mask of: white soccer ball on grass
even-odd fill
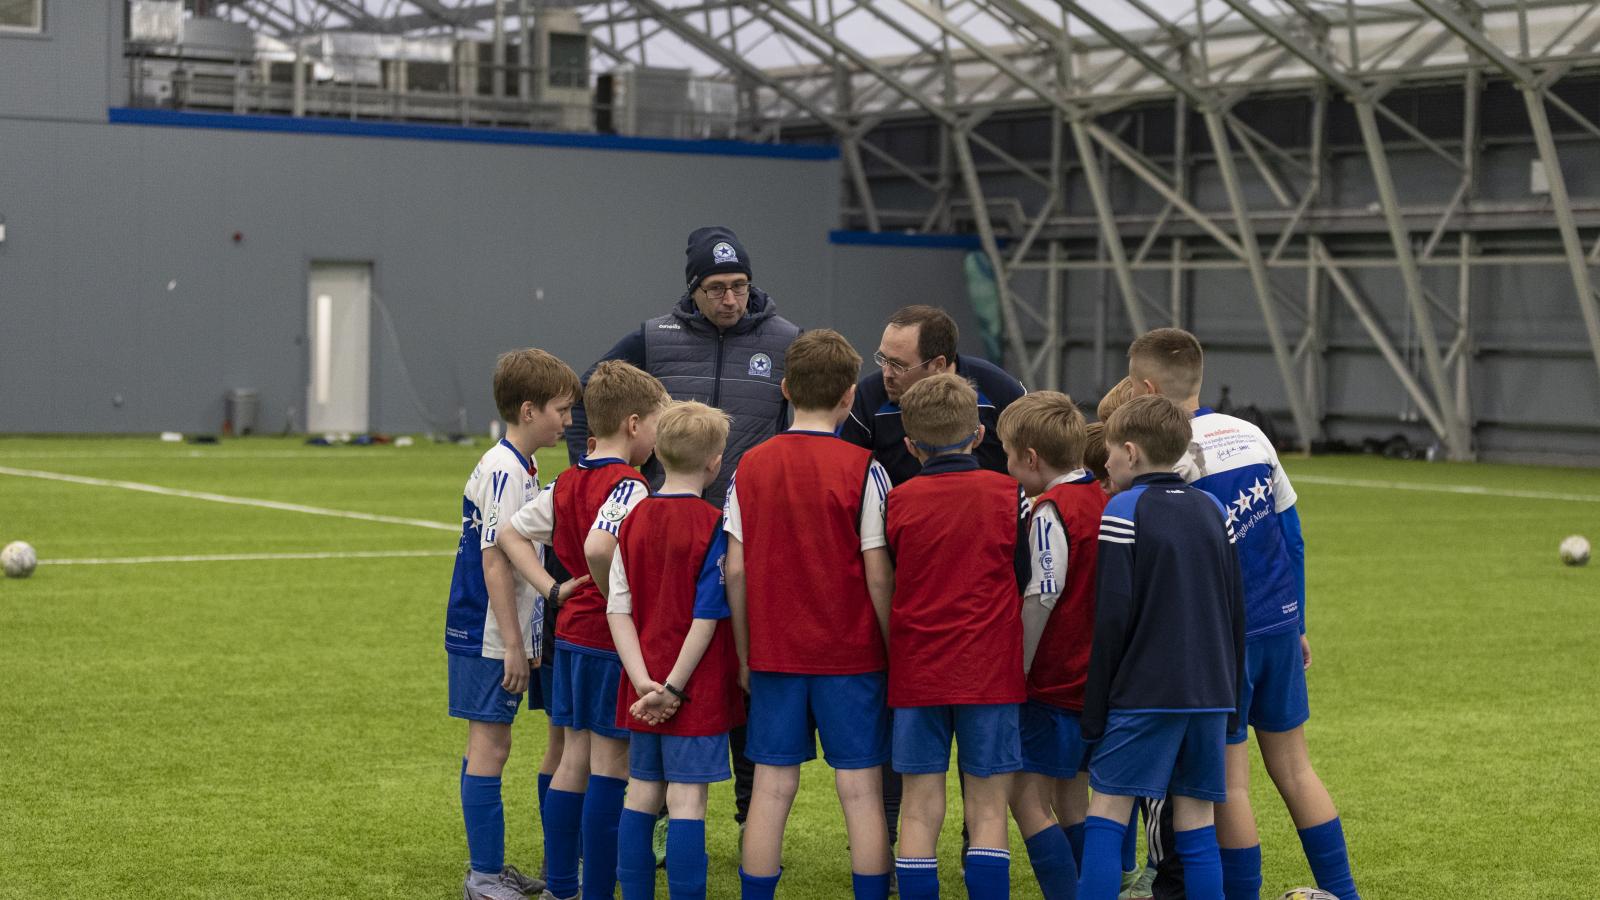
[[[1589,541],[1581,535],[1572,535],[1567,537],[1561,542],[1559,550],[1561,561],[1568,566],[1583,566],[1590,560],[1591,550]]]
[[[32,574],[37,564],[37,555],[35,549],[28,543],[21,541],[15,541],[6,545],[0,552],[0,567],[8,578],[25,578]]]

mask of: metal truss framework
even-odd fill
[[[1559,264],[1567,268],[1594,364],[1600,372],[1600,296],[1593,282],[1600,241],[1586,249],[1558,158],[1551,113],[1576,126],[1578,141],[1600,140],[1600,125],[1551,89],[1565,76],[1600,72],[1600,4],[1583,0],[1425,0],[1375,5],[1355,0],[605,0],[571,3],[530,0],[244,0],[199,5],[282,36],[340,29],[410,34],[489,29],[501,36],[551,6],[577,10],[589,30],[596,67],[680,65],[739,85],[741,133],[755,141],[825,127],[841,147],[852,200],[841,218],[871,230],[950,231],[971,224],[1000,281],[1005,342],[1013,364],[1028,384],[1058,387],[1064,344],[1062,276],[1075,268],[1109,273],[1132,329],[1185,321],[1186,279],[1203,267],[1246,271],[1299,439],[1306,447],[1321,434],[1325,291],[1349,308],[1451,458],[1473,458],[1471,270],[1480,265]],[[1559,234],[1561,253],[1484,256],[1468,222],[1477,207],[1485,81],[1508,81],[1520,95],[1549,186],[1549,208],[1530,226]],[[1339,256],[1308,223],[1324,212],[1329,158],[1324,125],[1335,102],[1353,106],[1389,246],[1385,255]],[[1399,142],[1433,154],[1460,177],[1453,194],[1425,215],[1398,200],[1390,160]],[[1312,98],[1309,147],[1280,147],[1235,114],[1241,100],[1285,92]],[[1439,141],[1387,101],[1399,87],[1460,85],[1464,126],[1459,141]],[[1156,101],[1172,103],[1178,119],[1170,165],[1145,156],[1118,131],[1121,112]],[[999,112],[1050,110],[1049,146],[1026,160],[978,130]],[[1410,342],[1396,342],[1391,328],[1350,275],[1358,267],[1397,269],[1402,284]],[[1107,188],[1115,166],[1160,197],[1165,207],[1143,233],[1130,234]],[[887,123],[935,122],[941,136],[936,168],[908,162],[873,135]],[[1065,228],[1069,176],[1080,179],[1090,198],[1098,239],[1094,256],[1069,253]],[[1208,151],[1227,199],[1226,211],[1204,211],[1192,196],[1193,158]],[[873,171],[916,185],[929,201],[919,210],[884,209],[874,200]],[[1426,289],[1421,270],[1444,265],[1459,271],[1454,304]],[[1029,210],[1014,197],[998,196],[997,175],[1031,185],[1045,199]],[[1134,283],[1136,271],[1168,272],[1170,296],[1159,302]],[[1304,293],[1290,298],[1271,278],[1282,269],[1305,272]],[[1042,271],[1042,296],[1024,296],[1012,287],[1016,275]],[[1275,208],[1251,208],[1245,180],[1268,190]],[[1190,147],[1185,121],[1200,118],[1210,148]]]

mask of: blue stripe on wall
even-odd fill
[[[788,159],[810,161],[838,159],[839,147],[829,144],[763,144],[726,140],[694,140],[574,133],[543,132],[490,128],[279,116],[189,112],[172,110],[114,107],[109,110],[109,123],[136,125],[406,139],[643,152]]]
[[[830,244],[841,245],[974,250],[982,248],[978,235],[960,234],[926,234],[895,232],[875,232],[851,230],[832,230],[829,234]]]

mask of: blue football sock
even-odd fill
[[[1354,882],[1340,818],[1335,817],[1328,822],[1299,831],[1301,842],[1317,886],[1343,900],[1359,900],[1359,895]]]
[[[544,809],[545,798],[554,775],[540,773],[537,777],[537,797],[540,810]]]
[[[463,773],[461,779],[460,794],[469,850],[470,865],[473,870],[485,874],[499,874],[504,866],[504,824],[500,777],[471,776]]]
[[[1121,849],[1120,865],[1123,872],[1130,872],[1137,869],[1136,857],[1140,803],[1136,801],[1130,816],[1130,820],[1124,834]]]
[[[1084,848],[1078,888],[1078,900],[1115,900],[1121,886],[1120,852],[1126,826],[1113,820],[1090,815],[1084,822]]]
[[[1076,900],[1078,871],[1072,857],[1071,846],[1065,833],[1059,827],[1051,826],[1026,839],[1025,844],[1029,859],[1045,900]]]
[[[627,782],[622,779],[596,775],[590,775],[581,817],[583,868],[583,892],[587,897],[610,898],[614,895],[617,872],[617,830]]]
[[[967,889],[969,900],[1009,900],[1010,894],[1009,868],[1010,862],[1010,850],[1002,849],[971,847],[966,854],[964,879]]]
[[[1081,872],[1083,859],[1084,843],[1084,823],[1080,822],[1075,824],[1061,827],[1071,847],[1075,868]]]
[[[887,900],[889,894],[890,878],[888,873],[876,875],[864,875],[857,873],[852,873],[853,896],[854,900]]]
[[[773,900],[776,887],[781,877],[781,869],[779,874],[770,876],[751,876],[740,867],[741,889],[741,900]]]
[[[667,828],[666,863],[669,897],[673,900],[704,900],[706,893],[708,858],[706,851],[705,822],[700,819],[683,819],[669,818]]]
[[[1259,844],[1248,848],[1221,848],[1219,852],[1222,870],[1224,894],[1226,900],[1259,900],[1261,887],[1263,882],[1261,864],[1261,849]]]
[[[545,806],[542,811],[546,852],[547,888],[557,898],[570,898],[579,895],[580,881],[578,862],[580,846],[579,841],[585,795],[552,788],[547,791]]]
[[[939,880],[936,858],[896,858],[895,863],[899,894],[902,900],[939,900]]]
[[[622,900],[653,900],[655,893],[655,859],[652,844],[655,815],[625,808],[620,813],[617,834],[617,879],[621,886]]]
[[[1189,900],[1223,900],[1223,878],[1218,845],[1214,825],[1202,828],[1175,832],[1176,851],[1182,864],[1185,894]]]

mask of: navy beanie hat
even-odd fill
[[[720,273],[741,272],[748,277],[753,277],[749,258],[744,246],[732,230],[724,226],[710,226],[696,229],[689,235],[686,250],[686,276],[689,290],[695,290],[704,277]]]

